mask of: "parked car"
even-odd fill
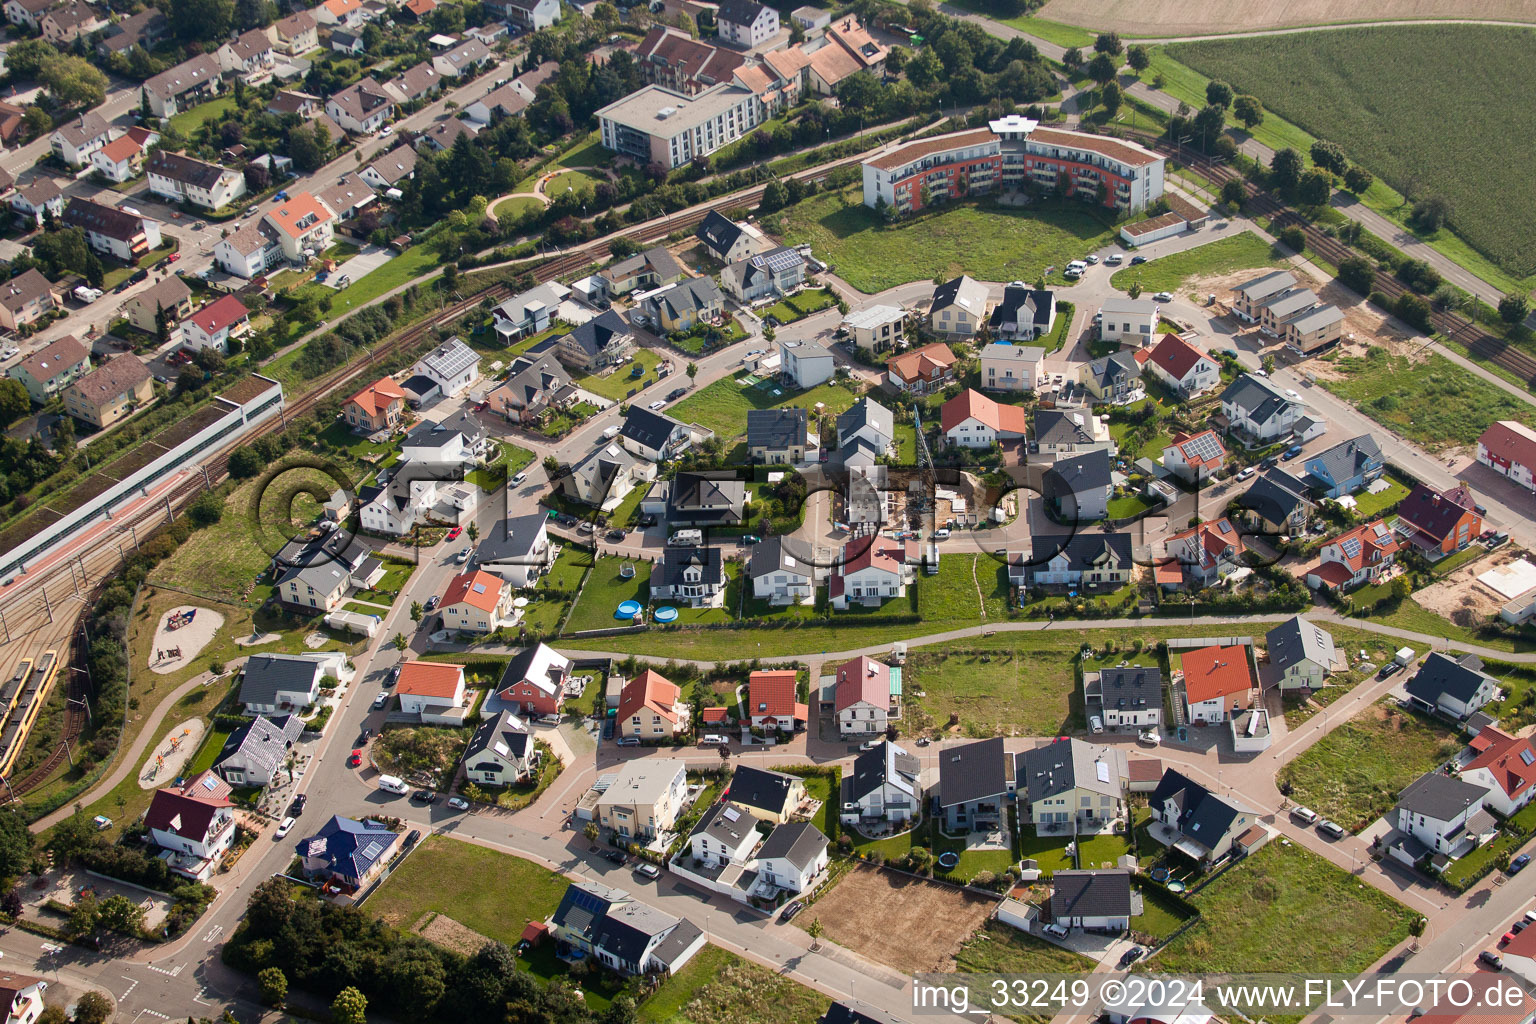
[[[1506,871],[1506,875],[1512,875],[1516,874],[1529,864],[1531,858],[1531,854],[1520,854],[1511,861],[1509,866]]]
[[[1099,257],[1095,254],[1089,254],[1083,258],[1083,262],[1084,262],[1090,265],[1096,265],[1099,261]]]
[[[1068,929],[1058,924],[1045,924],[1041,930],[1047,935],[1059,939],[1065,939],[1069,934]]]
[[[1120,959],[1118,965],[1120,969],[1125,969],[1138,960],[1145,954],[1145,950],[1139,946],[1133,946],[1124,953]]]
[[[687,394],[687,388],[679,387],[671,391],[667,396],[667,402],[675,401],[683,397]]]
[[[1295,458],[1301,454],[1303,449],[1301,445],[1295,445],[1290,448],[1281,455],[1281,461],[1289,461]]]
[[[661,873],[659,869],[656,865],[649,862],[641,862],[634,870],[635,874],[650,880],[655,880],[659,878]]]
[[[512,486],[516,486],[521,484],[525,480],[527,475],[526,472],[519,472],[512,477],[508,483]]]
[[[274,839],[280,840],[287,836],[291,830],[295,822],[294,818],[290,816],[283,819],[278,826],[274,833]]]
[[[349,767],[357,767],[361,764],[362,758],[362,751],[354,748],[349,757],[347,763]]]
[[[1503,971],[1503,963],[1501,957],[1493,951],[1485,950],[1478,954],[1478,961],[1496,971]]]
[[[1105,258],[1105,265],[1114,266],[1121,264],[1124,258],[1121,254],[1115,253],[1117,254],[1112,254]]]
[[[1160,734],[1156,728],[1151,728],[1142,730],[1138,733],[1138,741],[1146,744],[1155,746],[1160,744]]]
[[[421,789],[412,794],[412,800],[429,804],[435,803],[438,798],[438,794],[433,791],[425,789]]]
[[[652,411],[658,411],[664,407],[667,401],[659,399],[649,403],[648,408]]]
[[[616,528],[606,531],[605,538],[610,541],[615,542],[621,541],[626,537],[626,533],[623,529]]]
[[[461,797],[453,796],[448,799],[447,803],[450,808],[460,811],[467,811],[470,806],[467,800]]]
[[[1138,265],[1147,262],[1147,257],[1140,255],[1134,255],[1130,261],[1131,265]]]
[[[604,852],[602,856],[609,861],[617,865],[624,865],[627,861],[627,856],[624,852],[615,849],[611,849]]]
[[[780,914],[779,918],[781,922],[788,922],[804,908],[804,902],[800,900],[793,900],[785,905]]]
[[[447,534],[445,538],[446,541],[452,541],[457,539],[463,532],[463,526],[454,526]]]
[[[299,794],[295,796],[288,809],[288,815],[296,817],[302,815],[307,799],[307,795],[303,794]]]
[[[1157,293],[1153,296],[1154,301],[1161,303],[1171,302],[1174,296],[1170,293],[1165,291]]]
[[[1316,828],[1319,833],[1335,841],[1345,838],[1348,834],[1345,829],[1330,820],[1325,819],[1317,823]]]
[[[425,611],[430,612],[434,610],[438,607],[440,600],[439,595],[432,595],[424,605]],[[398,667],[395,675],[398,676]]]
[[[1400,671],[1404,666],[1395,661],[1391,661],[1382,667],[1377,675],[1377,679],[1386,679]]]
[[[390,699],[390,695],[386,692],[381,692],[375,698],[371,707],[375,710],[381,709],[385,707]]]
[[[1292,808],[1290,812],[1292,818],[1300,822],[1305,825],[1311,825],[1319,819],[1317,813],[1304,806],[1299,805]]]
[[[258,207],[255,205],[251,205],[245,209],[242,215],[244,217],[250,217],[255,215],[258,211]]]
[[[639,746],[641,741],[638,737],[629,736],[631,737],[621,737],[616,741],[618,746],[628,747],[633,746]]]

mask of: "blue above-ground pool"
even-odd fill
[[[658,622],[667,623],[674,621],[678,618],[678,611],[675,607],[669,606],[663,606],[656,609],[653,615],[654,619]]]
[[[627,600],[620,604],[615,614],[615,619],[622,619],[626,620],[631,619],[641,611],[642,607],[638,601],[632,600]]]

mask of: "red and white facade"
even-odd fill
[[[1536,432],[1516,421],[1497,421],[1488,427],[1478,441],[1477,461],[1491,468],[1527,489],[1536,491]]]
[[[1047,190],[1061,189],[1068,195],[1099,202],[1112,209],[1134,211],[1143,209],[1163,195],[1165,159],[1149,150],[1122,140],[1055,129],[1041,129],[1036,121],[1014,115],[990,122],[989,128],[953,133],[900,145],[863,163],[863,202],[872,208],[883,203],[904,214],[923,208],[925,189],[930,202],[1005,188],[1019,189],[1027,182]]]

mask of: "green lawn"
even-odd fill
[[[169,120],[170,126],[178,133],[184,137],[189,135],[206,122],[213,121],[220,121],[229,113],[235,109],[235,97],[231,94],[213,99],[172,116]]]
[[[1316,973],[1357,974],[1406,937],[1412,914],[1395,900],[1307,850],[1277,841],[1269,844],[1208,885],[1190,900],[1201,912],[1201,921],[1166,947],[1149,964],[1149,970],[1176,972],[1243,972],[1290,971],[1300,962]]]
[[[1528,193],[1518,200],[1506,197],[1504,186],[1536,157],[1536,138],[1519,128],[1516,108],[1493,105],[1473,117],[1453,116],[1468,81],[1491,81],[1512,94],[1528,94],[1536,84],[1536,68],[1528,58],[1531,35],[1526,29],[1471,24],[1366,28],[1171,45],[1168,54],[1204,74],[1229,81],[1237,91],[1254,94],[1277,115],[1309,133],[1340,143],[1347,156],[1394,185],[1415,181],[1421,195],[1441,196],[1451,203],[1453,227],[1466,243],[1528,289],[1536,266],[1536,203]],[[1461,160],[1457,154],[1476,151],[1487,137],[1511,140],[1476,160]],[[1414,126],[1443,121],[1448,127],[1432,139]],[[1436,60],[1421,59],[1432,47]],[[1504,290],[1508,280],[1490,282]]]
[[[569,189],[579,193],[585,190],[591,190],[596,184],[599,179],[580,170],[570,170],[558,174],[545,185],[545,193],[552,198],[559,196]]]
[[[863,206],[857,189],[820,193],[764,221],[772,231],[782,235],[786,244],[810,243],[835,272],[861,291],[872,293],[907,282],[968,273],[980,281],[1038,280],[1049,265],[1060,269],[1083,254],[1111,243],[1116,235],[1111,223],[1095,209],[1080,203],[1046,201],[1024,210],[1008,210],[966,203],[952,204],[886,224],[874,210]]]
[[[1363,491],[1353,496],[1355,503],[1354,516],[1361,521],[1370,521],[1403,500],[1411,490],[1410,486],[1397,475],[1389,470],[1380,478],[1389,482],[1389,486],[1378,493]]]
[[[960,973],[1046,974],[1055,973],[1074,973],[1091,970],[1093,963],[1079,954],[1039,939],[997,922],[989,922],[976,931],[956,955],[956,970]]]
[[[1536,409],[1437,354],[1418,363],[1373,347],[1367,357],[1341,357],[1333,362],[1334,368],[1346,375],[1343,379],[1318,378],[1321,384],[1357,406],[1363,413],[1434,452],[1453,446],[1473,444],[1491,422],[1510,418],[1536,427]]]
[[[1389,811],[1404,787],[1454,754],[1460,744],[1450,729],[1387,704],[1376,704],[1335,729],[1281,769],[1276,781],[1292,786],[1290,800],[1310,808],[1354,833]]]
[[[838,298],[827,288],[804,290],[782,300],[763,311],[764,315],[771,315],[782,324],[788,324],[836,304]]]
[[[1131,493],[1110,499],[1107,505],[1108,516],[1112,519],[1122,519],[1134,517],[1151,508],[1153,503],[1138,493]]]
[[[188,777],[193,777],[206,770],[210,769],[222,750],[233,730],[213,728],[206,731],[201,745],[192,761],[182,773]]]
[[[745,960],[714,945],[707,945],[640,1005],[637,1018],[641,1024],[717,1024],[728,1021],[750,1021],[754,1024],[803,1024],[820,1018],[832,1000],[782,975]]]
[[[334,317],[351,311],[431,271],[440,261],[438,254],[426,245],[418,245],[405,250],[380,267],[338,291],[330,292],[326,308],[326,317]]]
[[[1449,555],[1433,566],[1432,573],[1437,576],[1446,576],[1465,565],[1483,556],[1488,551],[1483,546],[1476,544],[1471,544],[1467,548]]]
[[[940,559],[939,574],[918,573],[918,610],[926,622],[947,619],[980,620],[983,604],[978,589],[978,583],[990,584],[998,566],[996,560],[979,554],[969,556],[954,554]]]
[[[644,605],[648,602],[650,565],[643,561],[631,561],[617,556],[604,556],[598,558],[565,628],[570,632],[609,628],[628,624],[615,618],[616,608],[626,600],[635,600]],[[620,568],[627,564],[635,569],[635,575],[626,581],[619,576]]]
[[[1135,282],[1141,285],[1144,298],[1161,291],[1178,292],[1191,279],[1222,275],[1249,268],[1257,270],[1281,265],[1281,260],[1272,253],[1271,246],[1249,230],[1195,247],[1151,260],[1141,265],[1124,267],[1111,275],[1110,282],[1117,290],[1128,291]]]
[[[504,198],[497,202],[491,207],[490,212],[499,218],[511,220],[515,220],[530,210],[535,211],[543,209],[545,204],[535,197],[530,195],[513,195]]]
[[[825,404],[827,413],[834,416],[848,409],[856,400],[856,394],[845,387],[831,383],[823,384],[804,392],[795,392],[775,384],[742,386],[740,378],[724,378],[696,392],[667,410],[668,414],[685,423],[697,423],[714,431],[719,438],[728,442],[745,433],[748,410],[797,407],[811,410],[818,403]]]
[[[1153,936],[1160,940],[1164,940],[1185,923],[1191,915],[1186,909],[1153,885],[1141,889],[1144,913],[1131,917],[1131,931]]]
[[[630,394],[656,381],[656,369],[666,357],[653,349],[639,348],[630,362],[605,375],[591,375],[573,378],[573,385],[614,401],[622,401]],[[633,368],[637,364],[644,370],[640,376],[633,376]]]

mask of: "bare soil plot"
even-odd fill
[[[960,948],[993,911],[996,901],[937,883],[860,864],[843,877],[834,888],[797,919],[797,924],[807,927],[812,919],[820,919],[826,937],[852,950],[904,972],[953,972]]]
[[[1477,622],[1490,615],[1496,615],[1508,600],[1477,580],[1478,576],[1523,557],[1523,552],[1513,549],[1485,556],[1453,571],[1449,576],[1414,593],[1413,599],[1427,610],[1460,624]]]
[[[1116,31],[1122,34],[1161,37],[1230,33],[1367,20],[1375,22],[1417,19],[1498,20],[1529,22],[1536,19],[1536,9],[1522,0],[1377,0],[1366,10],[1349,8],[1330,0],[1281,0],[1260,4],[1239,0],[1211,0],[1195,5],[1182,0],[1050,0],[1037,12],[1040,17],[1100,31]]]
[[[441,913],[432,913],[427,915],[413,927],[414,931],[434,944],[467,956],[472,956],[492,940]]]

